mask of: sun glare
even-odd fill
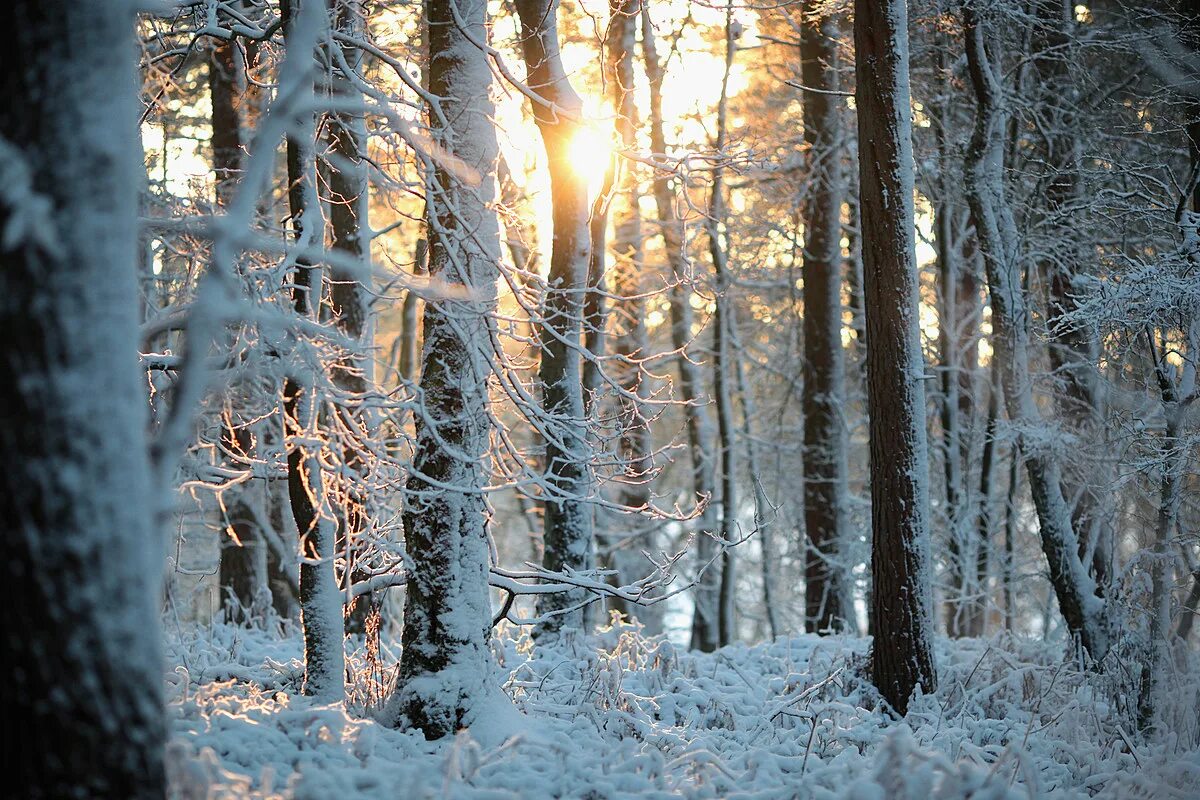
[[[573,137],[569,147],[568,156],[572,169],[580,176],[587,180],[589,193],[594,196],[601,188],[614,151],[610,137],[596,126],[589,125],[578,130]]]

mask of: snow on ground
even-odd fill
[[[503,638],[495,646],[499,692],[472,730],[438,743],[373,722],[368,708],[382,696],[383,671],[370,666],[361,650],[349,655],[357,676],[349,708],[316,705],[298,693],[302,672],[299,637],[274,638],[262,632],[221,625],[177,631],[170,638],[169,709],[174,735],[168,753],[174,797],[184,800],[235,798],[294,798],[298,800],[578,798],[592,800],[623,798],[875,798],[1200,797],[1200,762],[1195,725],[1154,745],[1142,742],[1129,727],[1126,699],[1101,677],[1080,673],[1054,646],[1018,640],[938,640],[940,687],[935,695],[916,699],[904,723],[880,713],[876,692],[862,679],[868,643],[862,638],[797,636],[751,647],[736,645],[712,654],[693,654],[624,625],[583,640],[533,649],[527,637]],[[1184,719],[1196,719],[1196,695],[1178,698]]]

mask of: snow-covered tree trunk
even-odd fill
[[[689,301],[690,293],[684,283],[689,274],[689,266],[684,249],[684,226],[677,213],[669,175],[660,171],[653,178],[653,191],[665,252],[675,282],[669,293],[672,345],[680,354],[676,361],[679,373],[679,395],[684,404],[689,451],[692,467],[692,487],[695,498],[709,500],[715,495],[715,472],[710,450],[714,437],[713,425],[702,395],[702,384],[696,362],[689,355],[693,335],[694,315]],[[716,529],[714,506],[708,501],[699,519],[695,547],[697,569],[705,569],[695,588],[691,648],[708,652],[715,650],[719,642],[717,602],[719,571],[711,563],[717,551],[713,534]],[[654,153],[667,153],[662,104],[663,69],[656,47],[654,28],[647,5],[643,4],[641,12],[643,54],[649,86],[649,115],[651,148]]]
[[[990,64],[978,11],[966,5],[963,11],[968,65],[977,103],[976,122],[965,165],[965,192],[974,217],[979,247],[985,261],[992,313],[993,345],[999,363],[1008,417],[1023,434],[1020,445],[1039,522],[1043,549],[1049,565],[1051,581],[1067,626],[1096,660],[1102,658],[1108,650],[1108,637],[1103,616],[1104,605],[1093,579],[1081,561],[1070,510],[1063,497],[1060,465],[1048,448],[1028,436],[1044,424],[1033,397],[1029,361],[1029,309],[1019,276],[1016,230],[1005,193],[1003,142],[1008,120],[999,96],[1000,89]]]
[[[1097,380],[1098,344],[1086,325],[1079,323],[1074,316],[1079,307],[1077,278],[1092,256],[1078,246],[1077,218],[1073,211],[1079,200],[1080,141],[1078,115],[1079,98],[1069,91],[1064,95],[1063,77],[1068,60],[1079,57],[1078,48],[1073,46],[1073,5],[1063,0],[1043,0],[1037,4],[1036,57],[1033,62],[1039,82],[1045,117],[1044,157],[1048,173],[1045,192],[1048,238],[1058,243],[1058,251],[1042,254],[1038,266],[1048,290],[1046,322],[1050,338],[1048,352],[1051,366],[1059,384],[1055,397],[1059,420],[1081,445],[1080,451],[1104,437]],[[1064,476],[1064,496],[1071,505],[1072,524],[1078,539],[1080,556],[1102,588],[1108,581],[1110,552],[1101,489],[1103,467],[1085,456],[1074,473]]]
[[[812,632],[844,629],[853,610],[841,607],[847,598],[842,583],[841,547],[843,518],[848,490],[846,483],[846,440],[843,418],[845,367],[841,335],[842,315],[841,290],[841,212],[843,189],[841,166],[842,126],[838,74],[838,28],[832,16],[809,13],[802,19],[800,52],[802,84],[812,90],[803,92],[804,135],[807,151],[810,188],[803,211],[805,236],[803,266],[804,338],[803,383],[804,431],[803,482],[805,533],[805,630]]]
[[[568,80],[560,57],[557,24],[557,0],[517,0],[516,6],[521,23],[523,53],[530,87],[546,102],[534,101],[533,109],[547,155],[552,193],[553,244],[543,311],[542,350],[539,377],[542,390],[546,447],[544,538],[544,568],[553,571],[590,569],[593,562],[593,516],[590,501],[594,488],[581,376],[582,289],[586,287],[590,247],[588,191],[585,176],[570,162],[570,146],[580,127],[581,101]],[[540,596],[539,614],[555,614],[536,628],[537,635],[583,629],[587,593],[580,589]]]
[[[329,702],[341,701],[344,694],[344,652],[343,605],[334,570],[337,522],[328,505],[317,434],[320,409],[316,378],[302,357],[295,359],[284,387],[285,419],[291,441],[287,453],[289,501],[299,536],[301,553],[299,595],[305,650],[305,693]],[[293,241],[324,243],[324,222],[317,193],[314,153],[315,127],[312,114],[300,114],[288,135],[286,150],[289,212]],[[300,256],[293,274],[292,304],[296,315],[316,319],[319,312],[323,280],[321,268]],[[286,42],[309,40],[296,35],[296,27],[325,24],[325,0],[285,0],[281,7]],[[279,77],[302,96],[314,97],[312,71],[302,75]]]
[[[924,371],[918,316],[918,280],[915,255],[913,157],[911,137],[907,14],[905,0],[855,0],[855,31],[860,190],[866,331],[873,540],[872,565],[875,636],[871,655],[874,682],[891,707],[903,714],[915,689],[931,694],[936,688],[932,646],[931,582],[928,519],[928,458],[926,441]]]
[[[417,726],[431,739],[447,735],[472,722],[473,713],[489,690],[491,611],[488,592],[487,512],[481,490],[485,481],[483,459],[489,441],[488,390],[489,319],[495,309],[500,246],[498,221],[494,209],[497,142],[490,96],[491,76],[484,53],[470,39],[485,40],[486,4],[485,0],[429,0],[426,6],[429,53],[429,90],[441,100],[429,110],[434,140],[454,161],[438,157],[426,192],[430,275],[449,285],[469,291],[462,297],[427,301],[424,311],[420,410],[416,417],[416,447],[406,489],[405,525],[406,549],[413,567],[407,584],[402,653],[397,688],[386,712],[394,724]]]
[[[6,526],[2,555],[5,588],[4,715],[18,725],[5,740],[7,783],[24,798],[104,797],[161,798],[165,793],[162,749],[165,733],[161,693],[158,592],[164,562],[160,534],[152,525],[162,497],[154,493],[148,454],[145,388],[137,369],[137,190],[141,180],[134,77],[133,4],[117,2],[96,5],[62,0],[15,0],[0,6],[0,23],[9,35],[0,63],[0,232],[0,367],[7,378],[0,387],[0,451],[5,461],[0,494]]]
[[[1171,626],[1175,560],[1171,546],[1177,522],[1189,458],[1189,448],[1181,438],[1183,418],[1189,403],[1195,400],[1196,373],[1195,364],[1196,345],[1200,343],[1200,326],[1193,322],[1186,333],[1188,358],[1177,386],[1165,355],[1158,352],[1153,332],[1146,332],[1165,420],[1164,430],[1160,443],[1160,493],[1154,540],[1149,555],[1151,580],[1149,657],[1145,665],[1139,699],[1139,722],[1144,731],[1162,726],[1162,714],[1169,700],[1168,689],[1172,665],[1170,661],[1172,634]]]

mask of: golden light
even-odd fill
[[[614,153],[613,143],[609,134],[596,125],[588,125],[579,129],[574,135],[569,145],[568,156],[572,169],[581,177],[586,179],[590,193],[593,197],[602,187],[605,175]]]

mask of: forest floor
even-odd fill
[[[302,672],[298,636],[280,637],[228,625],[174,630],[168,637],[168,699],[173,735],[168,754],[174,798],[297,798],[302,800],[574,798],[600,800],[623,798],[875,798],[1200,797],[1200,717],[1194,690],[1176,699],[1177,732],[1147,743],[1130,728],[1130,698],[1112,678],[1082,672],[1063,658],[1062,647],[1005,638],[937,641],[940,688],[934,695],[916,698],[903,723],[882,714],[875,690],[863,679],[868,639],[800,635],[750,647],[737,644],[712,654],[691,653],[625,625],[586,640],[533,649],[526,637],[496,640],[498,694],[473,730],[436,743],[373,721],[387,680],[360,649],[348,655],[357,675],[345,707],[315,705],[298,692]]]

